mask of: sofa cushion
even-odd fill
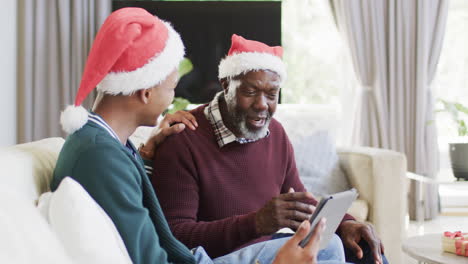
[[[351,188],[347,178],[340,166],[339,159],[335,145],[335,136],[338,117],[336,110],[330,106],[318,105],[290,105],[280,104],[276,112],[275,117],[283,126],[293,146],[295,155],[296,163],[301,179],[307,190],[317,196],[321,196],[347,190]]]
[[[332,139],[336,139],[337,130],[339,119],[338,113],[335,108],[329,105],[301,104],[279,104],[276,111],[274,118],[278,120],[282,124],[291,140],[294,138],[303,138],[317,131],[327,131]]]
[[[81,185],[71,178],[65,177],[60,184],[56,191],[44,193],[39,200],[38,207],[49,222],[50,226],[64,246],[66,250],[76,263],[90,264],[97,263],[112,263],[117,264],[132,263],[124,244],[115,226],[110,218],[105,212],[91,197]]]
[[[0,188],[0,263],[15,263],[20,264],[39,263],[62,264],[72,263],[64,248],[60,243],[58,239],[52,231],[47,223],[42,217],[32,202],[27,198],[6,186],[2,185]]]
[[[51,181],[54,168],[60,151],[64,142],[63,138],[49,138],[41,140],[0,149],[0,166],[4,173],[2,176],[2,185],[20,194],[34,204],[40,194],[49,190],[49,186]]]
[[[322,196],[344,191],[351,188],[346,176],[340,168],[339,159],[334,143],[329,134],[325,131],[318,131],[304,138],[296,138],[292,139],[296,160],[296,165],[301,179],[307,190],[318,196]]]

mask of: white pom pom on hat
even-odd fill
[[[61,124],[64,131],[70,134],[84,126],[86,123],[88,119],[88,112],[84,107],[80,106],[77,107],[72,105],[70,105],[66,107],[66,109],[61,113],[60,120]]]
[[[179,35],[170,24],[156,17],[141,8],[128,7],[117,10],[108,17],[97,34],[89,54],[79,88],[75,99],[74,106],[69,106],[62,112],[60,120],[63,130],[71,134],[85,125],[88,119],[88,113],[81,105],[88,95],[94,88],[103,93],[116,95],[118,94],[129,95],[139,90],[150,88],[160,83],[168,77],[171,72],[177,68],[184,55],[184,45]]]

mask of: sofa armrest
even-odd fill
[[[50,190],[49,186],[52,179],[53,172],[61,149],[65,141],[63,138],[47,138],[42,140],[1,148],[0,149],[0,166],[5,174],[2,180],[2,186],[14,191],[16,193],[28,198],[33,204],[42,193]]]
[[[340,165],[347,176],[351,185],[359,192],[360,198],[365,200],[369,206],[369,217],[368,221],[373,224],[384,244],[386,249],[386,255],[390,257],[392,263],[401,263],[401,243],[405,235],[405,218],[407,210],[406,191],[405,193],[407,183],[406,174],[406,158],[404,154],[389,150],[365,147],[353,147],[351,148],[339,148],[338,153],[340,160]]]

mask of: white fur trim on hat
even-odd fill
[[[175,69],[177,69],[184,56],[184,46],[179,34],[176,32],[168,22],[163,21],[163,22],[168,30],[168,39],[165,48],[161,53],[157,54],[146,64],[140,68],[130,72],[112,72],[106,75],[104,79],[98,84],[97,89],[98,91],[114,95],[119,94],[128,95],[142,89],[147,89],[159,84],[168,77],[169,74]]]
[[[219,71],[218,78],[221,79],[228,77],[232,77],[254,70],[270,70],[276,72],[280,77],[282,84],[286,79],[287,75],[285,66],[283,61],[278,57],[267,53],[251,52],[244,52],[225,57],[219,64]]]
[[[76,131],[82,127],[87,123],[88,119],[88,111],[84,108],[81,106],[68,105],[66,108],[61,114],[60,118],[60,122],[62,126],[62,129],[69,134],[71,134]]]

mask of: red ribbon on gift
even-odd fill
[[[464,240],[464,238],[463,238],[455,241],[456,253],[458,255],[468,257],[468,240]],[[464,249],[464,254],[462,253],[462,249]]]
[[[454,238],[458,237],[462,237],[463,240],[463,233],[461,231],[457,231],[452,233],[453,232],[447,232],[449,231],[445,232],[444,231],[444,236],[447,237],[449,237],[453,239]]]

